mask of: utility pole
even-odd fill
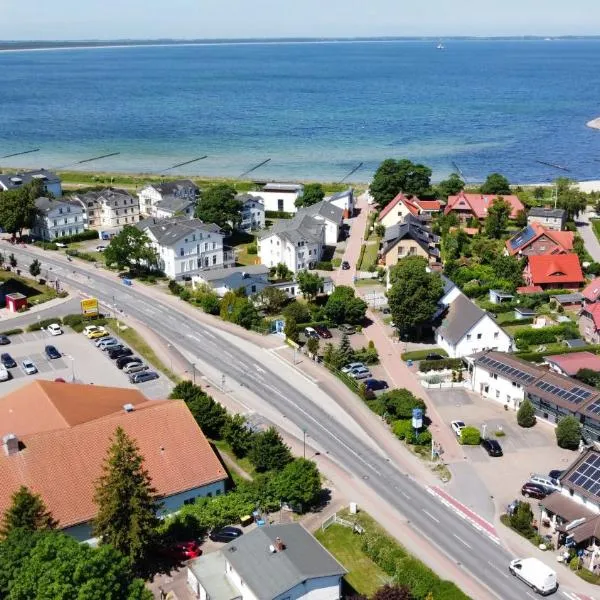
[[[304,428],[302,429],[303,435],[303,458],[306,459],[306,434],[307,432],[306,428]]]
[[[224,394],[226,391],[226,378],[225,374],[222,374],[221,379],[221,390]]]
[[[193,379],[193,384],[196,385],[196,372],[195,367],[196,367],[195,363],[192,363]]]

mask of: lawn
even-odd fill
[[[368,271],[370,267],[375,266],[377,262],[378,253],[379,247],[379,238],[376,238],[374,242],[367,242],[365,246],[365,250],[362,254],[362,259],[359,266],[358,265],[358,270],[364,271]]]
[[[12,271],[8,271],[0,270],[0,281],[3,286],[4,293],[21,293],[27,297],[29,305],[37,305],[57,297],[56,290],[43,284],[33,279],[24,278],[17,275]]]
[[[597,238],[600,240],[600,219],[591,219],[591,221],[592,227]]]
[[[379,587],[390,581],[390,577],[369,558],[364,554],[361,548],[362,537],[353,533],[352,529],[341,525],[333,524],[324,531],[320,529],[316,532],[315,536],[336,558],[349,572],[345,577],[345,582],[359,594],[371,597]],[[352,590],[345,590],[345,596],[352,596]]]
[[[232,461],[236,463],[239,467],[249,475],[253,477],[255,473],[254,467],[250,460],[246,457],[241,458],[237,458],[233,452],[229,444],[224,440],[212,440],[213,445],[222,453],[227,454]],[[238,478],[242,477],[236,474]]]
[[[246,265],[253,265],[260,264],[260,259],[257,254],[248,254],[248,248],[253,244],[251,243],[239,245],[235,248],[236,254],[236,264],[245,266]]]

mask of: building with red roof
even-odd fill
[[[433,214],[438,213],[441,209],[441,203],[437,200],[421,200],[414,196],[409,198],[401,192],[380,212],[378,219],[378,223],[383,225],[387,228],[403,222],[408,215],[417,216],[428,218]]]
[[[506,241],[506,246],[505,253],[510,256],[527,256],[536,255],[569,253],[573,251],[574,236],[574,232],[566,231],[557,231],[549,229],[538,223],[534,222]]]
[[[489,208],[497,198],[501,198],[510,204],[512,208],[510,218],[515,219],[520,211],[524,211],[524,206],[516,195],[487,195],[461,192],[455,196],[449,196],[447,204],[444,210],[444,214],[454,213],[464,220],[474,217],[478,219],[486,219]]]
[[[531,286],[522,286],[517,288],[516,291],[517,294],[527,295],[530,294],[535,294],[543,292],[543,289],[539,286],[533,286],[529,285]]]
[[[595,278],[582,290],[582,294],[586,303],[593,303],[597,302],[600,298],[600,278]]]
[[[578,255],[573,253],[566,254],[534,255],[529,257],[528,263],[524,271],[524,279],[528,285],[539,286],[544,289],[578,289],[585,282]]]
[[[585,304],[580,313],[579,314],[579,328],[581,333],[585,340],[596,345],[600,343],[600,302],[595,303]]]
[[[571,377],[575,376],[580,369],[590,369],[596,371],[600,371],[600,356],[588,351],[554,355],[544,357],[544,362],[549,365],[551,369],[563,375]]]

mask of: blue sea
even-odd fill
[[[208,158],[167,173],[236,177],[267,159],[272,159],[251,174],[254,178],[339,181],[360,163],[364,164],[349,180],[367,182],[382,159],[405,157],[431,165],[436,180],[459,168],[469,182],[481,180],[491,171],[501,171],[514,182],[543,182],[564,174],[578,180],[600,179],[600,132],[586,127],[586,122],[600,115],[600,40],[476,41],[445,40],[445,50],[438,50],[432,41],[222,44],[0,52],[0,156],[40,147],[40,152],[0,160],[0,166],[68,167],[81,160],[118,151],[120,155],[80,165],[74,168],[131,172],[157,172],[201,156]],[[558,164],[571,170],[567,173],[535,161]]]

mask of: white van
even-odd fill
[[[543,486],[549,489],[554,490],[560,491],[561,487],[557,480],[553,479],[546,475],[538,474],[530,474],[529,481]]]
[[[0,364],[0,381],[7,381],[10,377],[10,376],[8,371],[4,365]]]
[[[509,571],[528,585],[537,593],[543,596],[550,595],[558,590],[558,584],[556,572],[537,558],[524,558],[522,559],[515,559],[510,562],[509,567]]]

